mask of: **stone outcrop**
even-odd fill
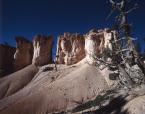
[[[85,56],[85,52],[84,48],[85,44],[85,39],[83,35],[78,34],[64,33],[65,34],[58,37],[57,50],[56,55],[57,59],[57,63],[62,64],[71,65],[76,63],[83,59]]]
[[[14,67],[15,71],[19,70],[27,66],[28,65],[30,65],[32,63],[33,49],[32,43],[23,37],[16,37],[15,41],[16,39],[16,51],[14,55]]]
[[[49,63],[50,61],[51,63],[52,57],[52,52],[51,54],[52,47],[52,43],[53,41],[52,36],[46,36],[40,35],[36,35],[33,40],[33,44],[34,50],[32,64],[34,64],[38,66],[44,65]]]
[[[110,31],[107,29],[103,29],[105,30],[92,30],[88,32],[90,33],[86,34],[85,43],[85,47],[86,57],[85,59],[89,64],[98,66],[100,70],[100,72],[104,77],[106,81],[109,86],[113,86],[114,84],[114,86],[119,82],[112,80],[110,80],[110,74],[112,73],[101,60],[103,60],[109,63],[111,63],[111,57],[107,56],[110,55],[113,49],[113,44],[112,46],[111,40],[114,38],[116,38],[116,32],[114,31]]]
[[[15,48],[8,45],[3,45],[2,43],[0,46],[0,77],[8,74],[13,72],[13,63],[14,57],[13,56],[15,52]]]
[[[64,35],[60,36],[59,35],[57,46],[57,50],[56,55],[57,61],[59,64],[63,64],[70,65],[74,64],[80,61],[84,58],[86,58],[87,62],[90,64],[95,64],[96,60],[96,57],[100,58],[99,57],[102,55],[103,51],[111,51],[113,48],[112,44],[109,42],[113,39],[112,38],[116,37],[116,35],[115,31],[109,31],[109,29],[103,29],[101,30],[94,30],[88,31],[90,32],[85,35],[73,34],[68,33],[64,33]],[[107,59],[109,60],[108,57]]]
[[[102,55],[105,50],[107,52],[105,53],[110,52],[111,52],[113,48],[113,47],[110,41],[113,39],[111,38],[116,38],[116,36],[115,31],[110,31],[107,29],[103,29],[105,30],[92,30],[88,32],[90,33],[86,34],[85,43],[85,45],[86,59],[89,64],[96,64],[96,58],[100,58]],[[109,60],[109,58],[104,58],[107,59]]]
[[[86,60],[90,63],[88,64],[92,64],[96,62],[96,58],[98,55],[99,57],[102,51],[102,49],[104,42],[104,36],[103,32],[99,32],[96,30],[91,30],[87,35],[86,33],[85,44],[85,48],[86,56]]]

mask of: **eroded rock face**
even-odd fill
[[[116,39],[116,32],[114,31],[110,31],[107,29],[103,29],[105,30],[92,30],[86,35],[85,42],[86,59],[87,63],[91,64],[92,65],[98,66],[102,75],[103,75],[106,81],[109,86],[113,86],[114,84],[114,87],[117,83],[117,81],[111,80],[110,81],[109,74],[112,73],[109,69],[108,71],[108,67],[106,67],[106,65],[102,62],[99,60],[103,60],[109,63],[111,63],[111,56],[108,56],[112,54],[113,46],[111,42],[111,41],[113,38]]]
[[[77,34],[64,33],[64,35],[63,36],[59,36],[57,46],[57,54],[56,52],[57,57],[57,61],[60,65],[61,64],[71,65],[76,63],[83,59],[85,56],[85,52],[84,48],[85,44],[85,40],[83,35]]]
[[[102,51],[102,47],[104,44],[104,34],[101,32],[99,32],[95,30],[91,30],[86,36],[85,41],[85,46],[86,56],[86,60],[91,64],[95,63],[96,62],[96,58],[98,55],[99,57]]]
[[[30,65],[32,63],[33,49],[32,43],[24,38],[25,37],[16,37],[15,41],[16,39],[16,51],[14,55],[14,67],[15,71],[19,70],[27,66],[28,65]]]
[[[33,59],[32,63],[38,66],[44,65],[49,63],[51,61],[52,57],[51,51],[52,47],[52,36],[46,36],[40,35],[36,35],[33,40],[33,44],[34,50]]]
[[[87,60],[89,64],[95,64],[96,62],[96,58],[100,58],[102,55],[104,51],[109,52],[111,52],[113,50],[113,46],[111,42],[112,38],[114,38],[116,34],[115,33],[114,31],[110,31],[107,29],[103,29],[105,30],[91,30],[87,35],[86,33],[85,43],[86,59]],[[108,60],[110,59],[108,58],[107,58]]]
[[[15,52],[16,49],[15,48],[8,45],[5,45],[1,44],[0,47],[0,77],[8,74],[13,72],[13,66],[14,56],[13,56]]]

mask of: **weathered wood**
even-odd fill
[[[123,69],[121,65],[118,65],[119,71],[119,78],[124,85],[128,87],[133,85],[133,83],[129,75],[125,70],[124,67]]]

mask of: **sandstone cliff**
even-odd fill
[[[83,59],[85,56],[85,52],[84,48],[85,44],[85,40],[83,35],[78,34],[64,33],[64,35],[58,37],[57,50],[56,54],[57,58],[57,62],[60,64],[62,64],[71,65],[76,63]]]
[[[40,35],[36,35],[33,40],[33,44],[34,50],[32,64],[34,64],[38,66],[40,66],[50,63],[52,58],[52,51],[51,53],[52,49],[52,36],[46,36]]]
[[[19,70],[27,66],[28,65],[30,65],[32,63],[33,49],[32,43],[24,38],[25,37],[16,37],[15,41],[16,39],[16,51],[14,55],[14,67],[15,71]]]
[[[13,72],[13,65],[14,57],[13,56],[15,52],[15,48],[8,45],[6,45],[0,44],[0,77],[8,74],[12,72]]]

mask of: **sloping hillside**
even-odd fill
[[[28,66],[25,68],[21,70],[9,75],[5,77],[0,79],[0,99],[5,98],[3,97],[7,97],[15,93],[20,90],[28,84],[32,79],[38,71],[38,68],[33,65],[29,65],[31,66]]]
[[[25,87],[21,89],[17,92],[7,97],[3,98],[0,102],[0,114],[31,114],[44,114],[48,113],[65,111],[73,108],[90,100],[95,98],[101,91],[105,90],[109,87],[108,86],[104,78],[96,67],[88,65],[89,64],[83,63],[85,64],[78,64],[71,66],[58,65],[58,71],[55,71],[55,69],[53,69],[53,65],[49,65],[47,66],[41,67],[39,71],[28,84],[25,83]],[[11,81],[15,83],[16,82],[12,80],[17,78],[22,77],[20,74],[15,76],[13,73],[13,78],[10,77],[12,76],[8,76],[7,79],[0,79],[1,83],[3,80],[8,81],[7,84],[9,84],[9,88],[12,88],[14,85],[10,83]],[[24,78],[19,85],[15,85],[15,88],[18,88],[26,80]],[[1,86],[2,89],[6,86]],[[31,74],[27,74],[26,77],[30,75]],[[25,70],[24,68],[21,72]],[[7,96],[7,94],[4,95]],[[6,93],[9,91],[5,92]]]

